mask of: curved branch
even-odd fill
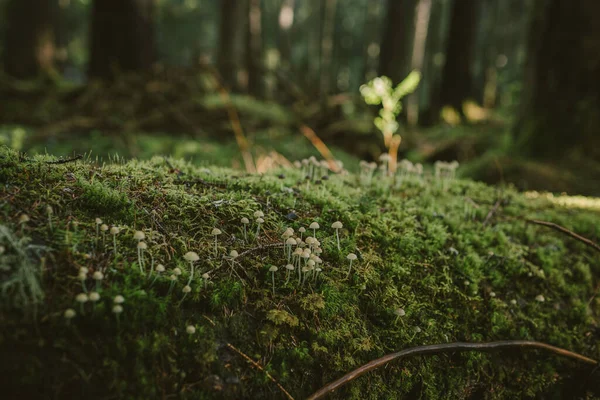
[[[598,361],[570,351],[540,342],[520,340],[508,340],[484,343],[470,343],[460,342],[420,346],[407,349],[394,353],[389,354],[372,361],[354,370],[333,382],[328,384],[307,398],[307,400],[314,400],[319,399],[356,378],[385,364],[395,359],[411,356],[461,351],[493,351],[511,348],[529,348],[545,350],[565,357],[570,358],[592,365],[599,365]]]

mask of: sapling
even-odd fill
[[[269,273],[270,271],[272,275],[272,281],[273,297],[275,294],[275,288],[274,273],[279,269],[275,266],[271,266],[269,269]]]
[[[335,221],[331,226],[336,232],[336,239],[337,243],[338,251],[341,251],[340,245],[339,234],[339,230],[343,228],[343,225],[341,221]]]

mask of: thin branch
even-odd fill
[[[289,400],[295,400],[288,391],[274,378],[268,373],[270,372],[265,371],[263,367],[251,358],[229,343],[227,343],[227,346],[241,356],[256,368],[265,373],[265,374],[271,381],[277,385],[280,390],[284,393]]]
[[[419,346],[407,349],[381,357],[366,364],[345,375],[337,380],[328,384],[307,398],[307,400],[315,400],[320,398],[364,374],[380,367],[395,359],[402,358],[409,356],[461,351],[481,351],[488,352],[513,348],[529,348],[546,350],[561,356],[574,359],[595,366],[599,364],[597,361],[576,353],[567,350],[543,343],[534,341],[512,340],[500,341],[484,343],[468,343],[460,342]]]
[[[66,159],[62,159],[55,161],[46,161],[45,164],[64,164],[72,162],[79,160],[83,158],[83,155],[77,155],[77,156],[70,158]]]
[[[527,222],[551,228],[568,235],[582,242],[600,252],[600,246],[594,242],[571,231],[561,226],[551,222],[541,221],[542,220],[525,219]]]
[[[494,214],[495,213],[496,213],[501,203],[501,199],[498,199],[494,206],[493,207],[488,213],[483,223],[483,226],[487,225],[487,224]]]

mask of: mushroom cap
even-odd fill
[[[187,293],[191,292],[191,287],[189,285],[185,285],[187,286],[184,286],[182,290],[184,292],[182,293]]]
[[[115,235],[119,233],[120,231],[120,229],[118,227],[114,226],[110,228],[110,234]]]
[[[139,241],[145,239],[145,233],[142,231],[136,231],[133,236],[133,238]]]
[[[259,210],[253,213],[254,217],[259,218],[260,218],[264,217],[264,213],[261,211]]]
[[[399,308],[394,311],[395,315],[400,316],[400,317],[405,316],[406,313],[405,313],[404,309],[400,308]]]
[[[302,255],[303,253],[303,252],[302,248],[298,248],[300,247],[296,248],[292,254],[298,256]]]
[[[95,223],[98,225],[102,224],[103,220],[102,222],[102,219],[98,218],[95,218]]]
[[[85,273],[80,272],[78,275],[77,279],[80,281],[85,281],[87,278],[87,274]]]
[[[343,227],[343,226],[342,222],[338,221],[334,222],[331,226],[331,228],[336,229],[342,229]]]
[[[96,271],[92,276],[94,280],[102,280],[104,278],[104,274],[100,271]]]
[[[274,272],[278,271],[278,268],[276,266],[272,266],[269,268],[269,272]]]
[[[203,273],[202,276],[203,279],[208,280],[210,277],[211,276],[207,273]]]
[[[536,302],[537,301],[540,302],[544,302],[545,300],[544,296],[541,294],[540,294],[535,297]]]
[[[349,260],[356,260],[357,258],[356,254],[352,253],[349,253],[346,258]]]
[[[66,310],[65,310],[63,315],[65,319],[70,319],[76,316],[76,311],[70,308]]]
[[[379,158],[379,161],[386,162],[390,161],[391,160],[391,156],[387,153],[382,153]]]
[[[79,293],[75,298],[76,301],[80,303],[86,303],[89,299],[88,295],[85,293]]]
[[[304,227],[300,227],[299,230],[300,233],[302,233],[306,232],[306,229]]]
[[[169,278],[171,281],[175,281],[177,280],[177,276],[175,274],[171,274],[169,277]]]
[[[264,219],[260,217],[259,216],[256,220],[257,223],[260,224],[264,223]]]
[[[291,271],[295,269],[294,265],[290,264],[287,264],[285,267],[286,269]]]
[[[196,332],[196,328],[194,326],[190,325],[186,327],[186,332],[189,334],[194,334]]]
[[[250,222],[248,218],[244,217],[242,218],[241,219],[241,223],[244,224],[249,224]]]
[[[19,218],[19,222],[21,223],[25,223],[29,221],[30,221],[30,219],[28,215],[26,214],[21,214]]]
[[[309,227],[309,229],[311,229],[315,230],[320,228],[319,224],[316,222],[312,222]]]
[[[231,250],[230,255],[230,257],[235,258],[236,258],[240,255],[239,254],[236,250]]]
[[[140,242],[137,244],[137,248],[140,249],[144,250],[147,249],[147,244],[144,242]]]
[[[173,269],[173,274],[176,276],[180,276],[182,273],[181,269],[177,267]]]
[[[118,295],[114,297],[113,302],[116,304],[120,304],[124,303],[125,300],[123,296],[122,295]]]
[[[104,224],[103,223],[100,227],[100,230],[104,232],[108,230],[109,229],[108,225]]]
[[[97,292],[92,292],[88,295],[90,301],[95,302],[100,300],[100,294]]]
[[[307,265],[310,267],[314,267],[316,263],[315,262],[314,260],[308,260]]]
[[[164,272],[165,270],[165,269],[164,265],[160,264],[159,263],[156,267],[156,272],[161,273],[159,272]]]
[[[297,243],[295,239],[293,238],[288,238],[286,241],[286,245],[296,245]]]
[[[117,304],[112,308],[112,312],[116,314],[119,314],[123,312],[123,307],[121,305]]]
[[[188,252],[182,257],[187,261],[192,262],[198,261],[199,259],[199,257],[197,253],[192,251]]]
[[[213,228],[211,232],[211,235],[216,236],[220,235],[222,232],[221,230],[217,228]]]

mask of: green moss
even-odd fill
[[[296,398],[302,398],[348,371],[384,354],[423,344],[508,339],[529,339],[547,342],[599,359],[597,327],[600,321],[600,303],[597,293],[599,271],[598,255],[582,243],[547,228],[522,223],[519,216],[556,222],[595,241],[600,241],[600,213],[563,207],[542,198],[529,199],[511,189],[502,190],[465,180],[452,182],[446,191],[429,178],[391,189],[382,178],[369,187],[360,186],[356,175],[336,176],[319,186],[304,182],[301,171],[289,168],[255,176],[217,167],[198,167],[180,160],[154,157],[146,161],[115,161],[101,165],[86,161],[50,165],[51,156],[24,157],[3,147],[0,151],[0,212],[7,235],[1,236],[0,275],[5,283],[20,270],[19,252],[28,252],[28,268],[34,265],[43,298],[32,313],[23,301],[2,301],[0,317],[7,329],[0,330],[1,374],[9,384],[3,394],[19,393],[22,398],[45,392],[52,398],[274,398],[281,394],[265,370]],[[334,393],[331,398],[358,399],[405,398],[559,398],[584,385],[582,380],[590,371],[571,361],[536,352],[509,352],[493,354],[462,353],[401,360],[360,378]],[[286,284],[286,257],[280,236],[286,228],[306,227],[315,220],[322,226],[315,234],[322,246],[322,272],[299,285],[296,270]],[[99,302],[78,305],[73,298],[83,290],[77,275],[80,267],[104,271]],[[254,221],[248,228],[248,240],[244,240],[241,217],[252,219],[256,210],[264,211],[265,221],[257,237]],[[113,254],[113,236],[96,231],[95,217],[122,229],[116,237],[118,255]],[[144,230],[146,267],[140,272],[134,231]],[[189,294],[183,292],[192,271],[182,255],[190,250],[199,253]],[[339,252],[331,222],[339,220],[343,223]],[[122,314],[112,313],[116,295],[125,297]],[[229,344],[258,362],[265,371],[256,369]],[[17,218],[25,211],[32,220],[21,229]],[[62,313],[72,307],[79,315],[67,322]],[[349,277],[347,253],[358,254]],[[501,207],[487,219],[498,198],[504,199]],[[89,293],[97,286],[90,277],[84,284]],[[269,267],[276,266],[274,295]],[[241,254],[234,261],[226,257],[233,248]],[[223,232],[216,241],[210,234],[215,226]],[[26,245],[43,246],[44,252],[28,251]],[[51,227],[45,208],[52,206]],[[157,264],[165,265],[165,272],[156,274]],[[182,275],[170,279],[178,267]]]

